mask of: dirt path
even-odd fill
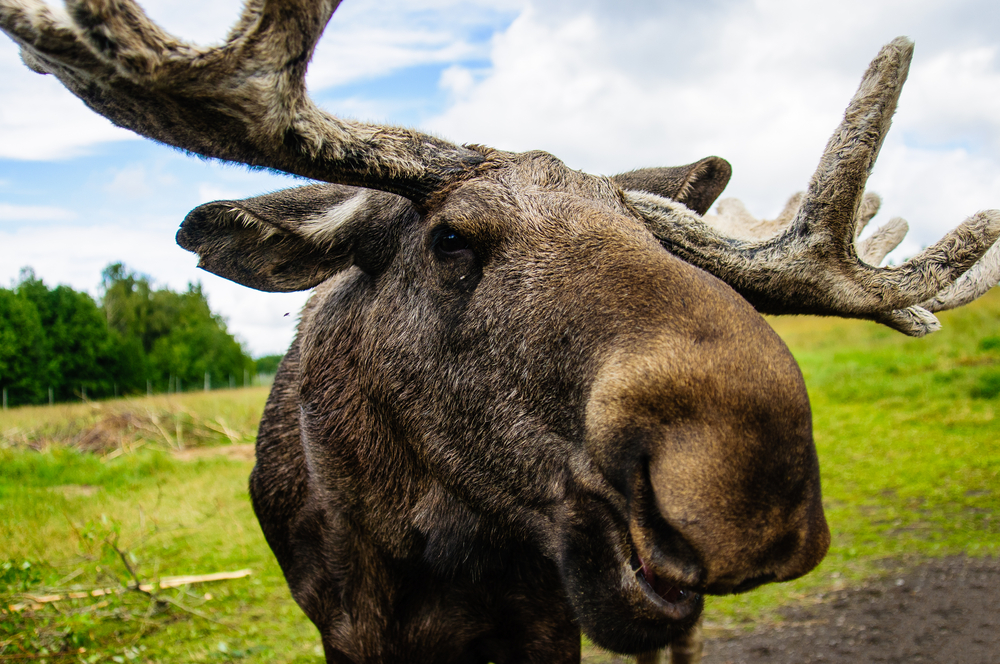
[[[194,461],[200,459],[222,456],[235,460],[242,461],[254,461],[255,447],[251,442],[250,444],[237,444],[187,448],[182,450],[173,450],[173,456],[179,460],[186,461]]]
[[[1000,560],[953,557],[928,562],[861,587],[831,592],[817,605],[793,607],[783,611],[786,621],[780,625],[760,627],[750,634],[717,637],[706,640],[704,664],[744,664],[871,663],[1000,664]]]

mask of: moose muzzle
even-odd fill
[[[743,302],[714,289],[696,305],[723,314],[712,321],[694,312],[672,316],[661,332],[620,345],[601,365],[586,408],[591,454],[612,486],[624,496],[633,567],[648,593],[665,601],[665,606],[682,605],[688,593],[722,594],[745,591],[767,582],[794,579],[813,569],[825,556],[830,538],[822,507],[818,461],[812,437],[810,408],[803,378],[790,352],[762,318]]]

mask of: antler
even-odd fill
[[[1000,242],[994,244],[974,266],[951,285],[920,305],[892,312],[876,319],[882,323],[913,336],[920,336],[940,329],[940,324],[931,313],[958,307],[977,299],[1000,282]],[[706,223],[729,237],[752,240],[761,240],[775,237],[791,225],[801,206],[806,193],[798,192],[790,197],[781,213],[775,220],[756,219],[737,198],[720,199],[715,214],[707,214],[703,218]],[[881,199],[876,193],[865,193],[856,219],[855,246],[860,261],[873,266],[880,265],[888,253],[898,246],[908,231],[908,223],[900,217],[893,218],[862,241],[858,237],[881,207]]]
[[[626,197],[667,250],[725,280],[763,313],[806,313],[866,318],[879,321],[916,337],[938,328],[937,320],[919,304],[940,309],[958,305],[997,275],[998,250],[993,250],[968,277],[960,280],[987,252],[1000,235],[1000,211],[992,210],[975,214],[935,244],[902,265],[878,268],[859,258],[855,242],[860,219],[872,217],[862,207],[864,188],[889,126],[912,57],[912,42],[900,37],[883,48],[868,69],[838,128],[828,143],[817,170],[789,225],[780,234],[764,240],[725,236],[681,204],[647,193],[626,191]]]
[[[303,77],[314,48],[340,0],[251,0],[224,45],[204,49],[178,40],[149,20],[133,0],[67,0],[68,15],[48,7],[42,0],[0,0],[0,27],[21,45],[23,61],[36,72],[53,74],[90,107],[121,126],[148,137],[200,155],[280,170],[317,180],[370,187],[406,196],[418,204],[451,178],[485,162],[484,154],[411,130],[341,120],[322,111],[308,98]]]

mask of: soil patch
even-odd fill
[[[951,557],[924,562],[904,571],[897,569],[885,577],[858,587],[829,592],[817,604],[792,606],[782,611],[786,622],[758,627],[751,632],[719,636],[711,635],[706,639],[703,664],[730,664],[885,663],[1000,664],[1000,560]]]
[[[222,456],[233,460],[244,461],[253,461],[255,458],[255,445],[251,443],[246,444],[236,444],[202,447],[193,447],[173,451],[174,457],[182,461],[193,461],[206,458]]]

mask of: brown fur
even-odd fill
[[[282,274],[276,289],[330,277],[313,264],[354,265],[321,284],[303,315],[298,338],[279,372],[260,432],[251,492],[261,524],[300,604],[319,627],[331,661],[577,661],[580,626],[598,643],[621,652],[641,652],[665,645],[692,626],[700,599],[676,608],[658,606],[643,590],[632,567],[635,553],[662,579],[691,591],[724,593],[803,574],[820,560],[828,544],[804,385],[788,351],[752,308],[720,281],[668,255],[624,204],[613,182],[572,171],[544,152],[512,156],[485,176],[455,188],[438,211],[423,216],[394,196],[328,185],[241,202],[217,202],[193,211],[177,238],[217,273],[262,287],[261,275]],[[451,256],[437,244],[445,231],[460,233],[469,246]],[[311,214],[287,213],[289,196],[310,202]],[[337,219],[338,226],[317,232],[316,218]]]

